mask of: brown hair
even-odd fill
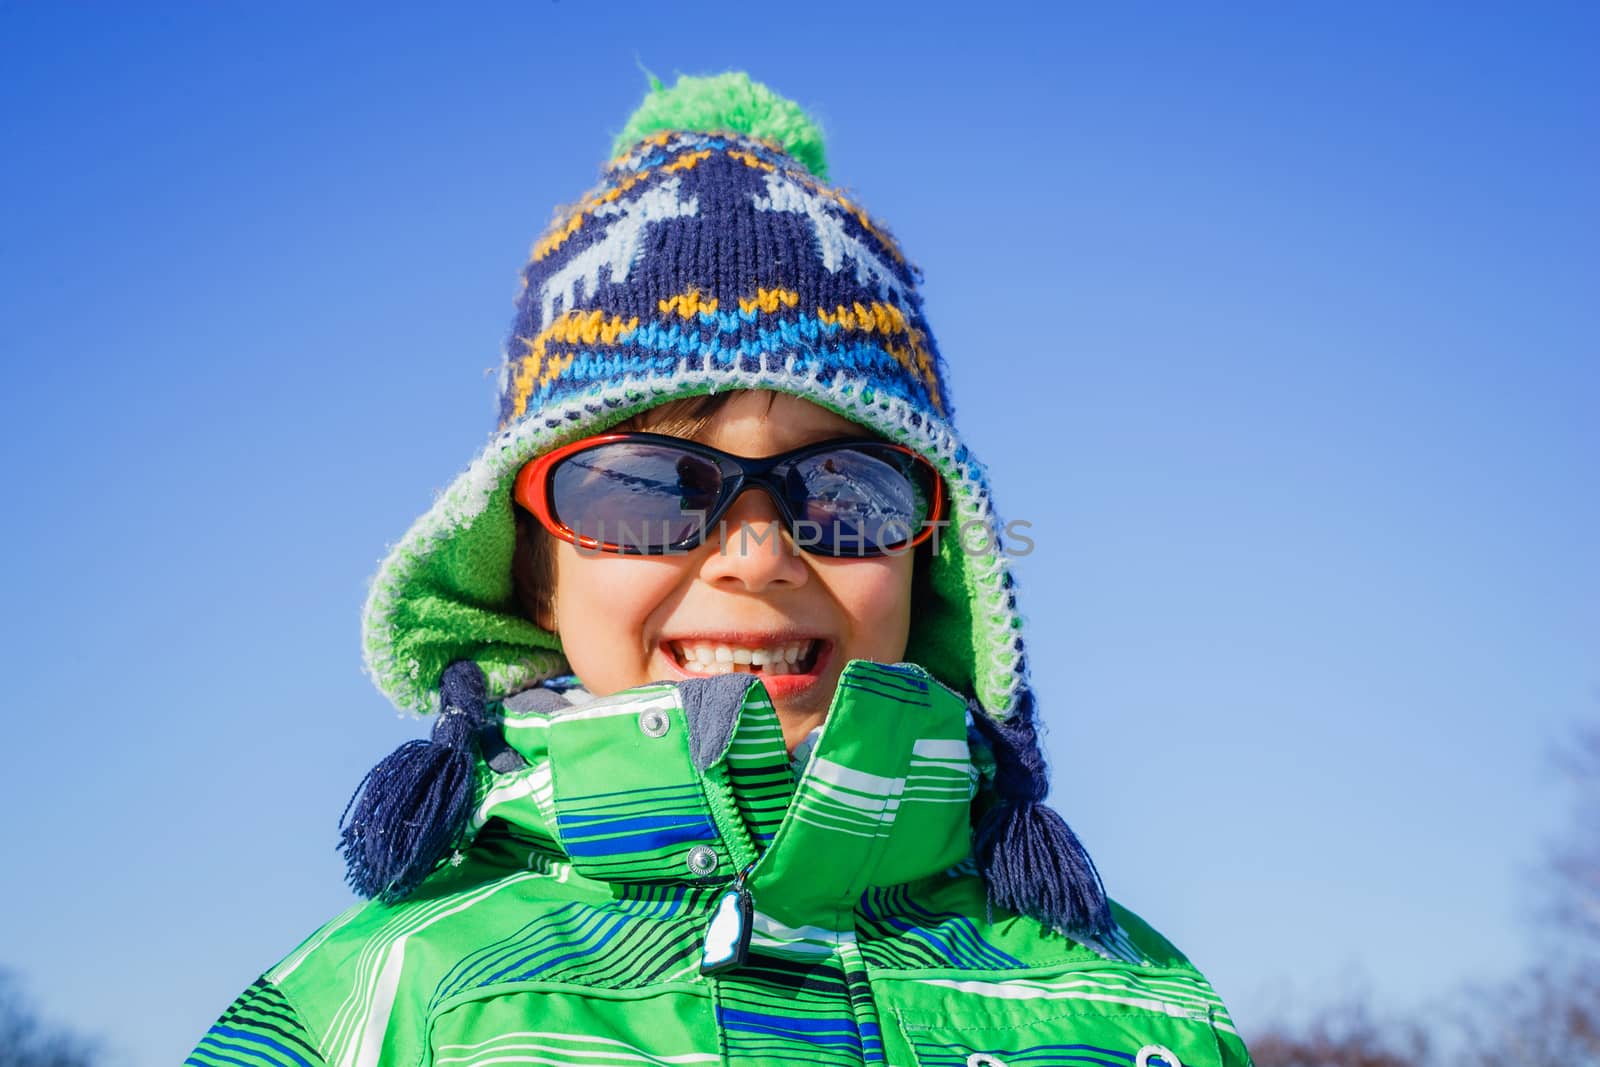
[[[537,623],[541,614],[554,612],[555,567],[557,539],[544,528],[533,514],[519,505],[513,504],[517,525],[512,571],[515,598],[526,617]],[[673,400],[640,413],[609,428],[608,432],[647,431],[692,438],[702,432],[726,403],[741,391],[728,391]],[[931,554],[928,542],[916,548],[916,569],[918,592],[927,572],[926,561]],[[777,394],[772,393],[769,405]]]

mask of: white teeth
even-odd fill
[[[802,659],[810,655],[815,642],[808,640],[762,648],[743,647],[707,642],[671,642],[669,648],[679,660],[681,665],[697,673],[709,675],[733,672],[743,673],[790,674],[799,673],[795,665]]]

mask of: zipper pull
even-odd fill
[[[705,937],[700,971],[701,975],[714,975],[743,966],[748,960],[753,920],[753,902],[746,884],[746,879],[755,865],[754,860],[737,875],[733,884],[719,899]]]

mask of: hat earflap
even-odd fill
[[[1043,802],[1050,784],[1035,730],[1032,692],[1024,689],[1016,712],[1002,723],[979,711],[972,714],[973,722],[993,749],[997,802],[984,814],[974,832],[974,853],[987,887],[989,904],[1027,915],[1061,931],[1092,936],[1110,932],[1114,926],[1103,885],[1091,858],[1063,818]]]
[[[486,725],[486,683],[482,670],[470,659],[450,663],[440,678],[440,711],[429,740],[409,740],[372,768],[360,782],[340,821],[342,851],[347,865],[346,880],[357,893],[391,904],[405,897],[432,872],[447,851],[460,842],[470,815],[473,794],[476,736]]]

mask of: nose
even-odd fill
[[[708,552],[699,574],[704,581],[736,591],[761,592],[801,586],[806,582],[809,573],[806,561],[800,558],[775,503],[763,489],[753,487],[744,491],[729,508],[718,529],[709,532],[704,548]]]

